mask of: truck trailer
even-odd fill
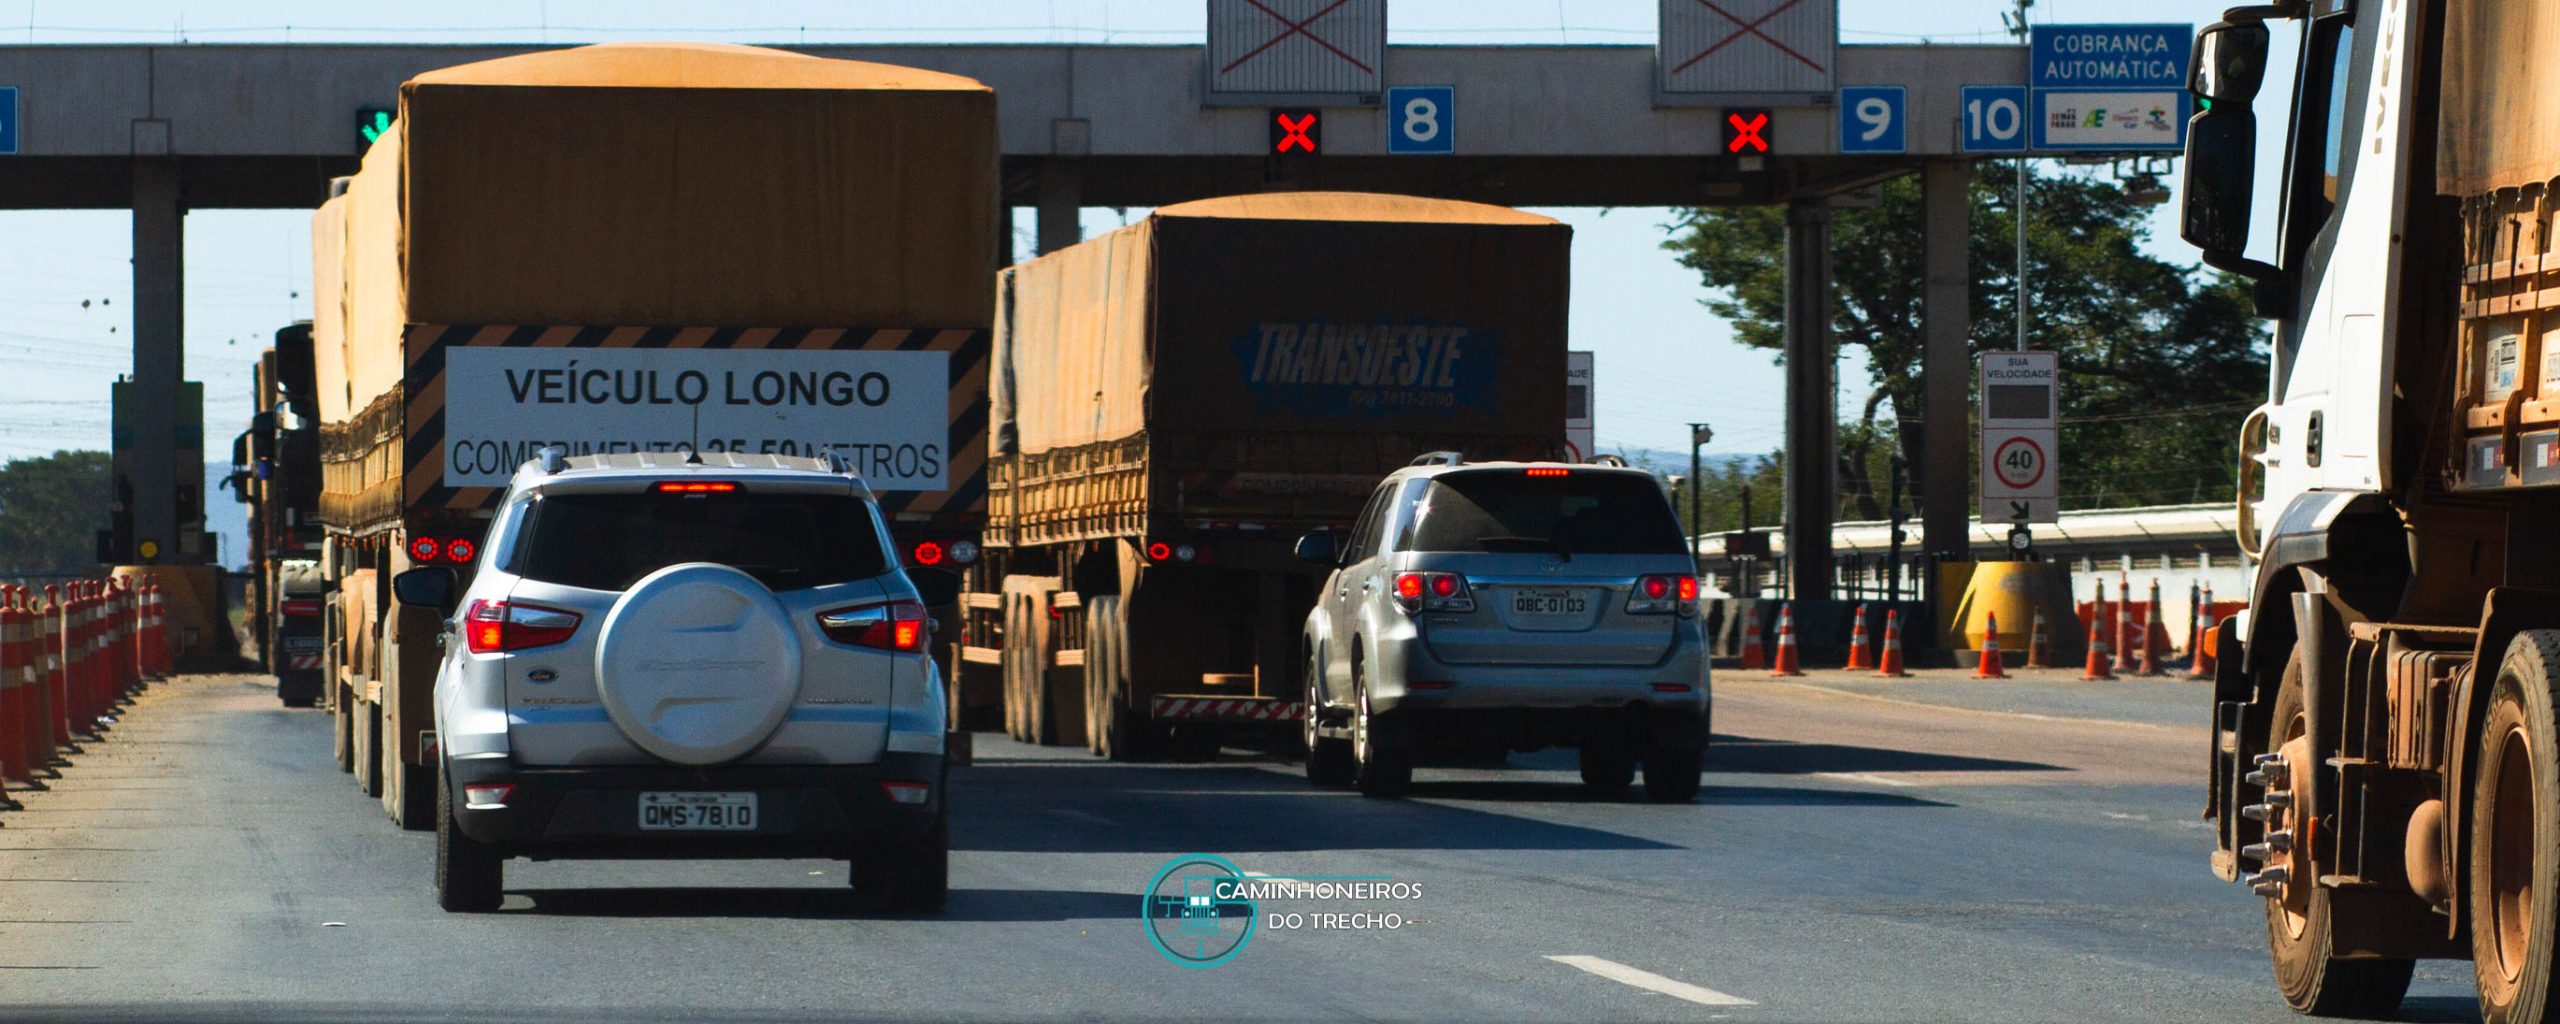
[[[281,328],[253,366],[252,418],[246,430],[234,440],[232,485],[236,499],[248,507],[247,563],[249,577],[247,623],[262,669],[277,678],[279,699],[288,707],[310,707],[321,699],[321,604],[316,565],[324,534],[317,517],[319,486],[318,436],[311,325],[307,320]]]
[[[2268,401],[2247,418],[2240,435],[2239,540],[2258,568],[2249,608],[2218,625],[2208,817],[2217,825],[2212,869],[2260,895],[2277,988],[2295,1010],[2322,1015],[2387,1016],[2402,999],[2418,958],[2471,959],[2487,1021],[2551,1020],[2560,903],[2560,519],[2560,252],[2553,247],[2560,179],[2560,8],[2526,0],[2299,0],[2231,10],[2197,40],[2182,229],[2211,265],[2248,278],[2260,313],[2275,323]],[[2280,151],[2272,253],[2248,247],[2259,106],[2288,125]],[[2274,27],[2297,39],[2296,78],[2260,97]]]
[[[397,117],[352,178],[314,214],[315,341],[328,674],[341,764],[406,827],[431,827],[435,741],[431,705],[441,611],[403,607],[388,586],[393,574],[423,564],[469,567],[481,559],[492,506],[518,468],[551,444],[576,455],[645,451],[739,452],[827,457],[874,488],[908,557],[946,565],[974,547],[984,507],[984,397],[992,289],[999,248],[994,92],[979,82],[943,73],[735,45],[609,44],[525,54],[427,72],[401,85]]]
[[[1037,743],[1078,744],[1113,759],[1206,755],[1229,737],[1298,733],[1303,709],[1301,629],[1323,574],[1293,557],[1304,532],[1346,529],[1380,479],[1424,453],[1455,450],[1474,460],[1562,457],[1570,228],[1545,217],[1473,203],[1348,192],[1233,196],[1162,207],[1139,223],[1005,270],[998,278],[986,555],[967,574],[953,717]]]

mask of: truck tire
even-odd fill
[[[492,848],[465,835],[457,828],[450,785],[441,771],[435,771],[434,825],[436,833],[435,881],[440,908],[449,912],[474,913],[496,911],[503,902],[504,857]]]
[[[1366,685],[1363,658],[1355,648],[1352,664],[1356,707],[1354,714],[1353,737],[1356,789],[1365,796],[1387,798],[1402,797],[1409,790],[1413,769],[1410,736],[1399,716],[1373,714]]]
[[[338,771],[351,774],[354,769],[354,748],[351,724],[351,701],[343,685],[337,685],[337,698],[331,710],[333,718],[333,758]]]
[[[901,914],[936,914],[944,908],[948,893],[948,835],[946,808],[921,838],[875,845],[858,852],[852,865],[851,882],[857,905],[866,912]]]
[[[2411,959],[2346,959],[2333,955],[2332,891],[2307,878],[2291,884],[2309,886],[2307,898],[2266,898],[2266,924],[2273,972],[2283,999],[2297,1012],[2317,1016],[2380,1018],[2392,1016],[2410,985],[2414,963]],[[2308,734],[2302,662],[2298,650],[2288,659],[2272,710],[2265,753],[2277,752],[2287,741]],[[2318,775],[2312,766],[2295,766],[2291,776],[2295,808],[2318,807],[2312,788]]]
[[[2549,894],[2560,890],[2560,767],[2560,722],[2555,722],[2554,682],[2560,682],[2560,630],[2531,630],[2516,635],[2501,660],[2479,741],[2471,818],[2472,833],[2467,894],[2473,959],[2483,1021],[2488,1024],[2541,1023],[2552,1008],[2556,908]]]
[[[1310,783],[1321,788],[1338,788],[1352,784],[1356,777],[1357,766],[1350,741],[1336,737],[1326,737],[1319,734],[1321,706],[1318,685],[1321,662],[1311,654],[1305,673],[1302,733],[1306,748],[1305,770]]]

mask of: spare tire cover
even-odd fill
[[[595,666],[599,698],[612,722],[639,748],[671,762],[700,765],[722,763],[743,756],[765,741],[783,721],[798,697],[802,658],[800,643],[783,606],[758,580],[732,567],[710,563],[686,563],[659,569],[629,588],[606,615],[598,641]]]

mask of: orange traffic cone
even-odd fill
[[[2188,674],[2190,678],[2208,678],[2214,675],[2213,656],[2209,648],[2209,633],[2214,628],[2209,607],[2200,588],[2191,583],[2191,618],[2188,651],[2190,663]]]
[[[1792,604],[1782,605],[1775,654],[1770,674],[1776,677],[1790,677],[1803,675],[1800,665],[1798,648],[1792,623]]]
[[[1847,671],[1871,668],[1867,661],[1868,638],[1866,626],[1867,604],[1861,603],[1856,608],[1849,642],[1850,647],[1842,670]]]
[[[2154,634],[2161,632],[2161,600],[2158,582],[2155,576],[2151,582],[2147,608],[2140,627],[2141,637],[2139,659],[2139,674],[2145,676],[2163,675],[2158,658],[2159,638]]]
[[[1998,628],[1996,614],[1986,611],[1984,636],[1977,669],[1972,678],[2006,678],[1997,635]]]
[[[2114,678],[2105,627],[2104,587],[2102,582],[2099,586],[2099,600],[2093,604],[2087,642],[2088,651],[2083,680],[2102,680]]]
[[[2029,649],[2025,665],[2029,668],[2052,668],[2051,650],[2045,622],[2039,609],[2033,614]]]
[[[1898,610],[1889,608],[1884,628],[1883,645],[1879,655],[1876,675],[1883,677],[1906,677],[1898,621]]]
[[[2133,669],[2131,638],[2129,634],[2131,611],[2129,580],[2120,573],[2117,602],[2110,619],[2111,645],[2110,649],[2115,655],[2114,669],[2119,672],[2125,672]]]
[[[1766,656],[1763,646],[1759,612],[1756,603],[1746,615],[1739,668],[1746,670],[1760,670],[1766,667]]]

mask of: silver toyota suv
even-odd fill
[[[1370,795],[1397,795],[1409,785],[1416,753],[1498,758],[1508,751],[1577,746],[1583,782],[1600,795],[1626,791],[1641,763],[1646,794],[1660,801],[1688,801],[1698,792],[1710,717],[1708,653],[1696,613],[1697,577],[1674,513],[1653,476],[1620,466],[1549,463],[1468,463],[1445,451],[1424,456],[1380,484],[1344,541],[1325,531],[1300,538],[1298,557],[1332,568],[1304,629],[1307,773],[1317,785],[1353,784]]]
[[[497,909],[507,857],[820,857],[852,860],[851,885],[865,907],[896,912],[936,912],[945,901],[947,854],[943,683],[928,653],[927,598],[899,567],[880,512],[866,484],[815,459],[752,455],[620,454],[566,459],[554,448],[519,471],[499,505],[482,556],[466,582],[450,567],[411,569],[393,581],[402,602],[449,613],[434,701],[439,756],[436,879],[441,906],[454,912]]]

